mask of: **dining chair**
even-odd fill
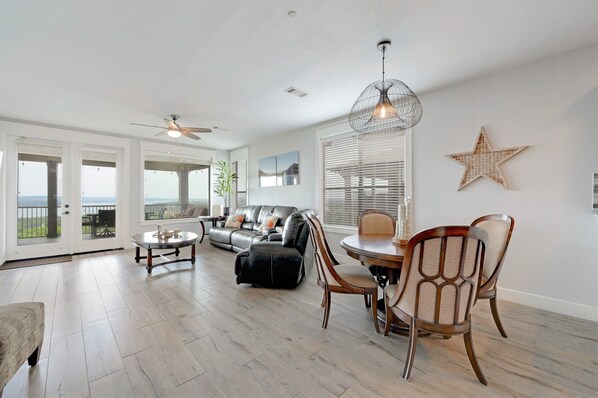
[[[322,304],[325,310],[322,327],[326,328],[329,320],[331,301],[331,293],[352,294],[365,295],[371,297],[371,301],[372,315],[374,322],[376,332],[380,333],[377,317],[377,308],[378,286],[366,268],[359,265],[339,264],[332,254],[329,247],[321,224],[319,220],[311,210],[304,213],[304,217],[310,229],[310,236],[314,250],[315,261],[318,274],[318,285],[324,289],[324,296]]]
[[[497,306],[497,284],[500,272],[503,264],[506,251],[510,241],[515,222],[511,216],[502,214],[493,214],[477,218],[471,225],[484,229],[488,234],[489,238],[482,275],[482,281],[479,294],[477,299],[489,299],[492,316],[500,333],[504,338],[508,337],[500,319]]]
[[[395,236],[396,222],[393,216],[389,213],[385,211],[376,209],[366,209],[359,214],[358,221],[358,235],[363,236],[372,235]],[[379,285],[383,287],[387,285],[388,279],[387,268],[374,265],[369,265],[368,268],[371,274],[376,278]]]
[[[430,229],[417,234],[409,240],[405,253],[402,276],[398,284],[388,285],[384,292],[386,316],[385,335],[389,333],[392,320],[397,318],[410,325],[408,351],[402,378],[408,380],[415,356],[418,333],[420,330],[445,336],[464,335],[464,341],[469,360],[479,381],[483,384],[487,383],[474,352],[471,331],[471,310],[478,296],[484,260],[485,247],[488,240],[488,234],[480,228],[469,226],[449,226]]]

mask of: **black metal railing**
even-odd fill
[[[44,238],[48,237],[48,206],[18,206],[17,229],[17,239]],[[92,230],[92,215],[98,214],[98,210],[112,210],[116,209],[116,204],[108,204],[104,205],[86,205],[82,206],[82,234],[91,234]],[[61,217],[57,217],[57,223],[58,237],[61,233]],[[57,214],[61,213],[61,208],[57,207]]]

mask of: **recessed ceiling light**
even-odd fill
[[[296,12],[291,10],[292,11],[287,12],[289,13],[287,14],[289,18],[295,18],[297,14]]]

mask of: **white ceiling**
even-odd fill
[[[233,149],[268,135],[296,130],[345,115],[366,85],[380,78],[380,55],[375,44],[384,37],[394,42],[387,56],[387,77],[399,79],[420,93],[598,42],[598,0],[335,0],[228,0],[169,0],[70,0],[38,1],[0,0],[0,5],[0,117],[34,121],[150,138],[156,131],[127,124],[131,122],[161,124],[161,118],[171,113],[181,114],[180,125],[204,127],[222,126],[229,131],[218,130],[197,142],[182,138],[186,144],[222,149]],[[292,85],[311,94],[299,99],[282,91]],[[298,12],[294,19],[287,16],[289,9]]]

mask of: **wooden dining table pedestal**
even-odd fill
[[[404,251],[402,247],[394,244],[391,237],[383,235],[353,235],[344,238],[339,244],[346,252],[351,257],[361,261],[364,266],[374,265],[385,267],[387,270],[389,284],[397,284],[399,275],[403,264]],[[391,332],[398,334],[405,335],[409,335],[409,325],[399,320],[400,321],[391,323]],[[384,298],[384,294],[378,302],[378,320],[385,325],[386,321]],[[418,335],[426,335],[430,333],[422,333]]]

